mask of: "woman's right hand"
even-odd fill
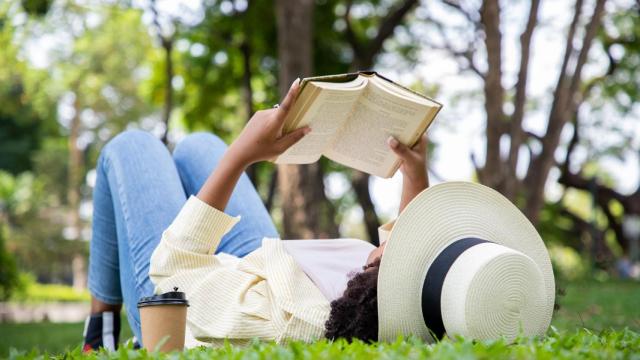
[[[283,129],[285,118],[292,107],[299,90],[299,79],[295,79],[284,99],[278,108],[258,111],[253,115],[241,133],[231,145],[228,150],[228,154],[235,160],[246,167],[256,162],[273,159],[280,155],[310,132],[310,127],[303,127],[295,130],[287,134],[283,134]]]

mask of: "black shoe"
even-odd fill
[[[124,342],[127,347],[131,345],[134,350],[138,350],[141,349],[141,345],[140,343],[134,335],[133,337]]]
[[[110,351],[115,351],[118,346],[120,331],[120,315],[113,312],[101,312],[103,313],[92,314],[85,320],[83,352],[89,352],[100,348],[104,348]]]

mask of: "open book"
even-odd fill
[[[278,157],[275,163],[288,164],[304,164],[316,162],[323,155],[332,160],[352,168],[371,174],[386,178],[393,176],[401,162],[388,146],[386,142],[389,136],[393,136],[402,143],[413,147],[431,123],[442,106],[433,100],[403,87],[373,72],[361,72],[348,74],[307,78],[302,80],[300,92],[285,121],[284,134],[304,126],[310,126],[313,131]]]

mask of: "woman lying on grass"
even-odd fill
[[[89,285],[92,296],[91,314],[85,328],[85,350],[103,346],[112,349],[117,346],[119,333],[119,313],[124,302],[130,326],[137,338],[141,339],[139,314],[136,304],[141,297],[168,291],[176,287],[185,292],[190,303],[186,343],[191,346],[203,342],[217,344],[228,338],[232,343],[242,343],[254,338],[279,341],[287,339],[313,340],[325,336],[331,339],[342,337],[374,341],[378,338],[377,285],[378,270],[385,243],[378,248],[361,240],[349,239],[290,241],[280,240],[277,231],[256,190],[243,172],[250,164],[275,158],[307,134],[312,129],[302,128],[288,134],[282,134],[283,122],[300,88],[295,81],[279,108],[257,112],[229,148],[213,134],[192,134],[180,143],[171,156],[163,144],[149,134],[138,131],[129,131],[116,137],[102,150],[97,169],[98,175],[94,192],[93,236],[91,243]],[[411,149],[390,138],[389,145],[402,160],[403,186],[400,210],[417,194],[428,186],[426,167],[426,137]]]

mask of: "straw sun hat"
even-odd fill
[[[463,182],[449,182],[426,189],[407,206],[397,220],[391,232],[380,266],[378,278],[378,302],[379,340],[392,341],[399,335],[414,335],[429,341],[447,335],[459,335],[476,339],[491,339],[503,336],[510,341],[520,334],[527,336],[543,334],[550,324],[554,301],[555,287],[553,273],[548,253],[537,231],[522,213],[509,201],[496,191],[478,184]]]

